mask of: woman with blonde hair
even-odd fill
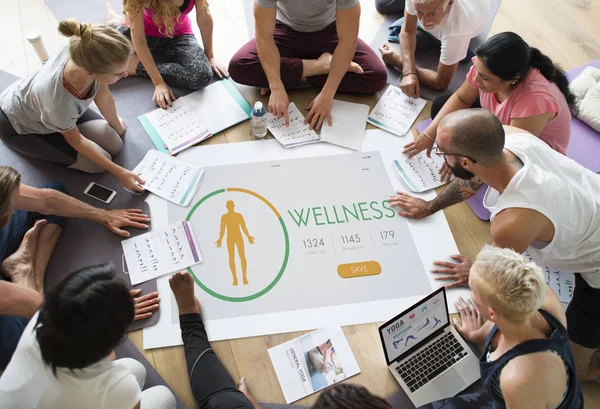
[[[226,67],[216,61],[213,52],[213,20],[206,0],[123,0],[126,19],[117,14],[107,2],[107,24],[116,28],[132,41],[136,54],[132,58],[127,70],[128,74],[149,77],[155,86],[152,102],[163,109],[171,105],[175,97],[169,86],[198,90],[208,85],[213,80],[213,72],[218,78],[229,77]],[[189,14],[194,7],[204,49],[200,46],[194,35]]]
[[[69,19],[59,23],[58,29],[61,34],[70,38],[69,45],[54,56],[37,72],[12,84],[0,94],[0,138],[8,146],[21,153],[89,173],[99,173],[107,170],[119,178],[126,189],[143,191],[139,185],[144,183],[136,174],[112,162],[112,156],[121,151],[123,144],[121,137],[125,131],[125,124],[117,114],[114,101],[108,86],[128,75],[126,69],[133,51],[129,41],[117,31],[106,26],[82,23]],[[102,116],[88,108],[94,101]]]
[[[455,319],[454,325],[464,338],[481,349],[480,368],[482,381],[488,392],[487,399],[466,395],[468,399],[457,397],[450,399],[443,408],[484,407],[484,400],[493,401],[493,408],[534,408],[583,409],[583,399],[576,373],[575,363],[566,328],[566,315],[556,293],[547,286],[541,270],[538,266],[512,250],[489,246],[482,249],[471,269],[469,278],[472,300],[465,301],[461,298],[457,304],[461,317],[460,325]]]

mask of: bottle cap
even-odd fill
[[[264,107],[261,101],[256,101],[253,108],[253,114],[257,116],[261,116],[265,114],[266,112]]]

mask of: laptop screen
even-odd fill
[[[387,360],[389,365],[399,357],[430,336],[437,331],[449,324],[449,318],[444,287],[443,286],[391,320],[379,327],[380,334]]]

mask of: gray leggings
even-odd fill
[[[22,154],[44,160],[60,164],[71,169],[80,170],[87,173],[101,173],[106,170],[76,151],[66,140],[62,134],[56,133],[42,135],[38,134],[31,134],[21,135],[16,132],[2,110],[0,110],[0,139],[9,147]],[[123,145],[122,139],[103,117],[91,109],[87,109],[77,121],[77,125],[82,135],[91,141],[100,152],[111,161],[112,156],[120,152]]]

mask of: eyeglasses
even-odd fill
[[[470,160],[474,163],[477,163],[477,161],[470,157],[462,154],[448,153],[441,152],[438,145],[435,145],[435,148],[434,153],[439,156],[441,157],[450,156],[457,156],[466,158]]]

